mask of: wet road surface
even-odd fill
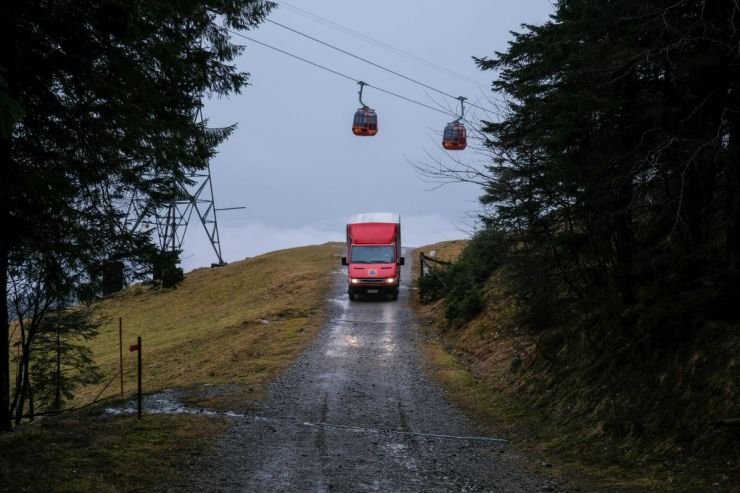
[[[535,476],[522,470],[525,459],[511,452],[505,443],[485,438],[444,396],[444,392],[424,376],[419,348],[420,337],[408,300],[410,293],[410,267],[404,267],[404,281],[398,301],[365,299],[350,302],[346,293],[346,273],[338,271],[327,323],[315,340],[286,374],[271,385],[269,397],[252,415],[232,417],[236,425],[219,445],[217,456],[208,460],[209,466],[180,491],[268,492],[395,491],[445,492],[452,491],[503,491],[507,492],[558,491],[557,485],[549,478]]]

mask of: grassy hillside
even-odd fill
[[[143,384],[147,393],[170,387],[191,387],[201,384],[217,385],[246,384],[254,391],[263,383],[290,364],[320,326],[325,295],[333,281],[331,271],[338,269],[340,248],[336,243],[273,252],[213,269],[204,267],[189,273],[177,288],[156,290],[147,285],[135,286],[98,303],[98,312],[108,320],[92,346],[97,362],[109,379],[117,373],[119,365],[118,317],[122,318],[124,330],[124,387],[127,394],[135,390],[135,353],[129,353],[128,348],[141,335],[145,370]],[[77,403],[87,402],[99,392],[100,387],[91,387],[78,392]],[[103,396],[118,394],[119,384],[115,379]],[[239,405],[232,398],[225,405]]]
[[[558,397],[543,401],[549,387],[566,385],[543,377],[549,375],[540,368],[547,365],[547,356],[538,351],[536,342],[517,321],[517,304],[502,272],[496,270],[483,285],[484,311],[463,324],[452,323],[445,318],[445,299],[423,304],[417,299],[412,302],[427,336],[423,349],[430,376],[447,390],[450,397],[481,425],[493,433],[507,435],[516,444],[576,480],[576,484],[585,482],[585,489],[593,488],[622,491],[740,491],[734,476],[737,465],[732,456],[723,456],[713,460],[692,458],[672,439],[639,446],[627,437],[620,438],[603,429],[605,423],[586,415],[595,389],[572,388]],[[435,249],[437,258],[455,261],[465,245],[456,242],[430,245],[419,249],[426,253]],[[635,391],[650,393],[638,382],[632,382]],[[715,428],[714,433],[725,434],[729,432]],[[681,430],[674,430],[674,436],[680,436]],[[663,453],[652,452],[663,447]]]
[[[144,392],[152,393],[165,388],[183,388],[188,403],[235,410],[247,409],[252,401],[259,398],[265,384],[292,363],[321,327],[328,293],[335,279],[332,273],[338,269],[342,245],[330,243],[269,253],[214,269],[199,269],[187,274],[181,285],[172,289],[156,289],[148,285],[135,286],[98,303],[96,309],[107,320],[99,336],[91,343],[95,358],[111,384],[102,394],[103,402],[83,410],[39,420],[0,437],[0,491],[30,491],[105,492],[146,491],[183,478],[229,424],[219,417],[178,415],[146,415],[140,423],[134,417],[105,415],[101,407],[117,402],[119,353],[118,318],[122,317],[124,326],[125,395],[135,392],[135,354],[127,350],[139,334],[143,338]],[[89,403],[101,392],[102,384],[81,389],[75,401],[79,406]]]

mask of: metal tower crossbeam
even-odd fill
[[[224,265],[219,234],[215,203],[209,161],[205,169],[186,175],[184,180],[176,182],[173,186],[175,195],[182,198],[175,199],[165,206],[155,207],[151,202],[134,196],[130,202],[126,226],[132,231],[140,230],[149,231],[154,230],[158,238],[160,250],[164,252],[181,251],[190,220],[194,211],[201,222],[218,261],[211,266]],[[198,109],[195,116],[195,121],[204,126],[202,111]]]

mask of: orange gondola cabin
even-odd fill
[[[467,143],[465,126],[458,121],[455,121],[447,124],[444,130],[442,147],[447,150],[465,150]]]
[[[373,136],[377,134],[378,130],[377,114],[374,110],[366,106],[364,106],[356,111],[354,117],[352,129],[355,136]]]

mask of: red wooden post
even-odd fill
[[[123,371],[123,350],[122,323],[122,319],[123,318],[119,317],[119,350],[120,372],[120,395],[123,399],[124,394]]]
[[[138,376],[137,381],[138,387],[137,391],[138,395],[137,400],[137,416],[140,421],[142,418],[142,355],[142,347],[141,336],[137,336],[138,356]]]

